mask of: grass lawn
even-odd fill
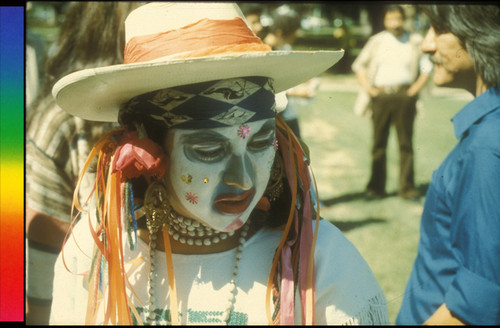
[[[319,197],[323,204],[320,214],[325,219],[335,224],[358,249],[371,267],[385,294],[388,304],[390,321],[393,325],[401,304],[401,298],[415,258],[419,236],[420,215],[422,211],[425,193],[433,172],[456,143],[452,124],[450,120],[457,111],[472,98],[458,90],[435,88],[431,82],[421,97],[423,110],[419,111],[415,125],[414,139],[415,161],[415,182],[422,195],[420,203],[403,200],[396,196],[399,170],[399,155],[395,130],[391,130],[387,156],[388,169],[387,192],[389,197],[375,201],[364,200],[362,195],[370,173],[371,123],[369,118],[356,116],[352,109],[357,93],[358,85],[353,75],[323,75],[317,97],[299,110],[299,119],[302,137],[310,148],[312,164],[318,187]]]

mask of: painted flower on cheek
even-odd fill
[[[244,124],[239,127],[238,132],[237,132],[239,137],[244,139],[250,135],[251,128],[246,124]]]
[[[193,204],[197,204],[198,203],[198,199],[197,195],[191,192],[187,192],[186,195],[186,200],[187,200],[191,203]]]

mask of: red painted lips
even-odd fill
[[[214,202],[214,206],[216,210],[223,214],[241,214],[247,209],[255,194],[255,189],[250,189],[252,190],[247,191],[242,194],[227,193],[218,195]]]

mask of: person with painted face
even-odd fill
[[[312,207],[310,169],[305,146],[296,139],[288,126],[275,115],[283,108],[280,93],[328,69],[342,57],[344,51],[296,52],[290,51],[272,52],[249,28],[237,6],[230,3],[176,3],[149,3],[132,12],[126,20],[125,64],[78,71],[63,78],[54,86],[53,94],[61,108],[84,119],[120,122],[121,127],[100,139],[93,148],[86,163],[87,171],[95,171],[96,179],[94,189],[86,203],[80,204],[75,190],[75,205],[81,220],[72,228],[56,266],[51,324],[230,324],[388,324],[385,298],[369,267],[356,249],[332,224],[320,219],[318,211]]]
[[[432,24],[422,44],[423,50],[431,55],[434,66],[434,83],[438,86],[465,89],[475,97],[452,118],[455,134],[459,141],[434,173],[426,195],[426,200],[421,220],[420,237],[417,254],[396,322],[402,325],[428,324],[435,325],[447,324],[500,325],[500,207],[498,203],[500,190],[500,7],[492,5],[435,5],[422,7]]]

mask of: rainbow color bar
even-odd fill
[[[0,7],[0,152],[0,321],[24,321],[24,316],[24,7]]]

